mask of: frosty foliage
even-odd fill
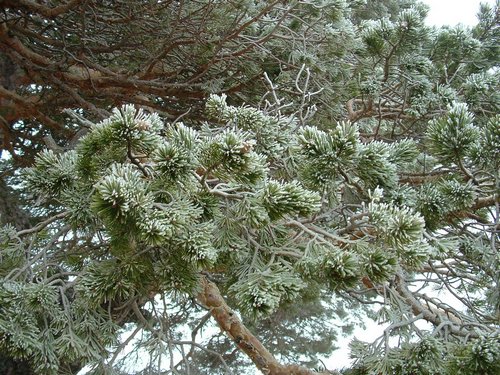
[[[75,292],[89,307],[110,306],[150,293],[197,293],[199,273],[222,267],[232,281],[227,290],[243,314],[256,319],[269,316],[282,305],[300,297],[311,283],[320,283],[332,291],[350,290],[364,280],[381,288],[403,272],[410,272],[425,268],[434,251],[424,230],[436,228],[446,215],[470,208],[477,200],[479,191],[471,176],[466,184],[456,178],[443,179],[438,184],[425,184],[417,191],[399,184],[399,171],[413,164],[419,152],[419,145],[407,138],[391,144],[381,141],[361,142],[358,128],[348,122],[338,123],[327,132],[309,125],[295,133],[282,131],[295,122],[273,117],[253,108],[227,106],[225,98],[212,95],[207,103],[207,110],[211,117],[225,122],[223,128],[199,131],[183,123],[163,124],[156,115],[148,115],[128,105],[114,111],[110,118],[94,126],[75,151],[59,154],[49,151],[42,153],[32,167],[24,172],[25,185],[39,198],[42,206],[52,204],[75,211],[74,192],[79,192],[83,216],[73,213],[68,216],[68,223],[74,231],[89,231],[102,238],[103,259],[94,258],[71,266],[82,270]],[[465,105],[455,104],[447,115],[431,122],[428,131],[430,150],[444,163],[462,162],[471,155],[479,134]],[[436,365],[435,357],[444,350],[442,342],[431,337],[412,346],[390,351],[386,361],[371,363],[367,357],[360,362],[376,371],[412,371],[412,362],[398,365],[399,358],[416,355],[418,349],[430,368]],[[362,199],[369,198],[368,204],[361,204],[346,229],[336,228],[321,220],[315,222],[316,215],[328,215],[338,198],[324,196],[333,189],[348,189]],[[57,305],[57,290],[47,284],[40,284],[38,288],[12,283],[6,290],[6,298],[22,291],[30,296],[23,303],[33,303],[31,310],[50,308],[62,315],[65,309]],[[38,326],[31,314],[19,332],[21,338],[12,337],[4,343],[13,355],[30,356],[44,340],[41,328],[23,333],[29,326]],[[11,254],[17,245],[14,233],[5,229],[3,257],[13,266],[21,261]],[[484,363],[493,363],[487,350],[474,343],[469,355],[480,355]],[[286,169],[275,159],[286,152],[296,170]],[[483,143],[490,144],[495,130],[488,125],[493,133],[485,133]],[[57,361],[48,357],[43,362],[57,369]],[[67,340],[61,327],[60,340]]]
[[[259,330],[259,323],[269,322],[267,333],[285,332],[272,341],[284,361],[318,363],[317,353],[330,353],[334,336],[328,328],[310,331],[315,312],[302,309],[302,303],[327,317],[354,316],[363,310],[387,326],[375,343],[352,342],[351,357],[356,361],[344,374],[498,374],[500,361],[499,328],[500,305],[498,248],[500,163],[500,117],[498,113],[498,11],[483,6],[477,28],[451,27],[430,30],[424,23],[427,7],[414,1],[345,1],[236,2],[167,2],[166,9],[206,4],[211,17],[209,32],[195,41],[178,39],[181,49],[192,50],[197,66],[181,59],[177,45],[170,50],[147,39],[155,47],[146,57],[127,50],[126,66],[135,72],[124,87],[148,88],[143,95],[128,96],[127,90],[107,102],[104,82],[122,79],[116,72],[92,88],[101,106],[138,101],[113,108],[105,120],[94,122],[72,150],[62,147],[39,152],[32,165],[13,175],[11,186],[22,198],[33,225],[25,228],[0,227],[0,354],[16,361],[26,361],[36,374],[66,374],[89,363],[94,374],[121,373],[119,354],[130,344],[148,351],[151,360],[143,373],[230,373],[227,363],[242,366],[234,349],[209,350],[226,345],[221,334],[201,343],[199,333],[216,309],[199,301],[218,302],[217,310],[226,306],[201,287],[210,284],[241,316],[246,325]],[[149,57],[147,76],[161,65],[152,62],[157,55],[183,61],[174,78],[164,71],[167,81],[141,79],[139,71]],[[220,327],[241,349],[250,342],[229,332],[237,316],[234,310]],[[305,336],[296,341],[326,336],[321,350],[290,339],[297,327]],[[239,14],[233,21],[246,23],[235,31],[228,26],[227,6]],[[274,327],[288,319],[292,310],[295,327]],[[100,74],[108,74],[113,67],[106,56]],[[445,302],[440,293],[452,294],[455,304]],[[45,74],[54,66],[46,64],[37,69]],[[187,326],[191,331],[190,342],[182,335]],[[180,117],[167,116],[166,106]],[[150,7],[163,6],[163,2],[148,2]],[[26,102],[11,94],[16,105]],[[157,31],[171,30],[164,23]],[[177,114],[188,103],[189,111]]]

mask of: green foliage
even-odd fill
[[[251,137],[256,140],[256,151],[264,154],[269,157],[278,158],[288,146],[290,135],[289,130],[294,127],[294,119],[286,117],[277,117],[267,115],[255,108],[247,106],[237,107],[231,106],[226,103],[227,97],[224,93],[222,96],[212,95],[208,98],[206,105],[207,114],[214,120],[225,123],[227,126],[246,131],[251,133]]]
[[[498,334],[492,334],[473,341],[469,345],[461,347],[461,346],[454,348],[452,355],[452,360],[448,370],[450,374],[454,373],[468,375],[480,373],[491,375],[498,373],[500,369],[499,361],[500,355],[500,347],[498,339]]]
[[[25,181],[28,189],[38,196],[46,199],[56,197],[56,198],[72,187],[75,178],[76,170],[76,153],[72,151],[61,154],[54,153],[51,149],[41,153],[37,158],[35,162],[35,166],[24,171],[25,175]]]
[[[153,152],[152,158],[155,163],[156,170],[171,183],[180,183],[190,176],[191,173],[198,164],[197,156],[199,140],[198,133],[193,129],[188,127],[181,123],[167,131],[166,138],[166,142],[159,145]]]
[[[247,277],[233,284],[229,289],[236,299],[243,313],[256,318],[269,315],[276,310],[283,301],[289,300],[293,300],[305,286],[298,276],[281,266],[277,266],[260,272],[253,272],[247,275]]]
[[[410,164],[419,156],[419,150],[415,141],[410,139],[403,139],[403,140],[393,143],[389,147],[389,160],[393,163],[400,167]]]
[[[437,187],[431,184],[423,186],[420,190],[418,196],[417,207],[419,211],[425,219],[425,224],[428,229],[433,230],[437,228],[440,224],[442,218],[445,212],[446,203],[444,198],[442,194]]]
[[[143,275],[151,275],[151,265],[146,261],[137,257],[133,257],[129,259],[111,259],[93,263],[87,269],[87,273],[83,279],[81,285],[82,292],[84,293],[88,302],[95,306],[99,306],[103,304],[108,304],[114,302],[125,301],[130,299],[147,289],[148,278]]]
[[[41,283],[10,283],[4,282],[0,289],[0,297],[2,318],[0,322],[0,348],[14,358],[29,359],[34,365],[34,369],[37,373],[50,374],[58,374],[59,366],[63,361],[90,360],[98,360],[105,352],[106,346],[115,342],[116,326],[98,312],[85,308],[77,303],[73,307],[71,313],[60,305],[59,298],[67,301],[64,291],[60,291],[58,287]],[[72,320],[67,321],[70,315]]]
[[[370,280],[376,283],[383,282],[387,280],[394,275],[398,261],[397,257],[389,252],[380,248],[372,248],[368,247],[364,252],[362,256],[362,261],[364,274],[369,277]]]
[[[96,213],[110,222],[116,222],[121,224],[125,224],[129,218],[139,214],[143,209],[152,204],[152,199],[145,193],[146,185],[139,172],[130,165],[113,164],[105,177],[96,184],[96,193],[93,204],[93,208]]]
[[[375,189],[377,186],[387,188],[395,188],[397,181],[396,166],[389,161],[390,156],[389,151],[389,147],[385,144],[381,142],[371,142],[363,146],[359,152],[359,160],[357,166],[357,174],[364,183],[366,190]]]
[[[500,151],[498,146],[500,143],[500,115],[498,115],[489,118],[485,126],[481,130],[479,141],[477,148],[474,152],[474,158],[480,163],[484,163],[484,167],[495,173],[500,165]]]
[[[280,183],[276,181],[267,181],[262,190],[258,192],[258,198],[263,206],[266,210],[271,220],[276,220],[288,215],[296,214],[302,216],[308,216],[318,211],[320,207],[320,197],[317,193],[306,190],[298,182],[286,183]]]
[[[457,25],[459,26],[441,28],[434,43],[434,52],[435,58],[442,64],[437,64],[438,68],[451,70],[453,72],[458,68],[458,64],[465,60],[473,57],[480,47],[480,43],[463,25]]]
[[[351,374],[366,374],[377,373],[381,371],[385,374],[400,374],[404,375],[421,374],[430,375],[443,374],[447,375],[458,374],[466,375],[481,374],[492,375],[497,373],[499,369],[498,362],[499,353],[498,334],[491,334],[486,336],[477,338],[466,345],[447,344],[437,337],[427,336],[416,342],[403,344],[401,348],[393,348],[386,355],[372,352],[369,356],[365,356],[367,349],[366,344],[356,340],[351,346],[351,355],[358,359],[360,354],[363,358],[357,371]]]
[[[329,184],[336,179],[340,167],[348,167],[353,164],[358,151],[359,143],[359,134],[356,126],[346,122],[342,122],[335,125],[330,131],[326,132],[313,127],[307,126],[301,129],[297,137],[297,147],[294,153],[297,157],[302,180],[309,185],[319,188]]]
[[[128,154],[136,156],[143,154],[149,155],[159,144],[160,140],[158,133],[162,128],[163,124],[157,114],[147,114],[141,109],[136,110],[132,105],[126,105],[121,108],[113,110],[113,114],[107,119],[93,126],[90,133],[84,137],[78,146],[77,152],[81,155],[77,164],[77,168],[82,175],[91,178],[95,178],[95,174],[103,171],[103,167],[109,166],[115,162],[124,162]]]
[[[479,136],[479,129],[473,125],[473,115],[469,112],[465,104],[457,103],[450,107],[447,115],[435,120],[431,121],[428,130],[429,145],[432,152],[444,162],[456,162],[468,156],[475,145]]]
[[[172,243],[177,249],[176,250],[184,253],[187,260],[202,267],[206,267],[212,264],[217,259],[217,249],[212,244],[212,234],[215,229],[211,222],[206,222],[204,223],[194,224],[186,229],[184,233],[180,233],[178,237],[173,238]]]
[[[241,0],[228,2],[122,2],[112,7],[106,2],[86,2],[49,19],[28,3],[22,11],[12,3],[3,15],[20,11],[26,20],[5,22],[5,39],[36,37],[38,29],[16,30],[39,16],[45,27],[32,52],[46,51],[45,44],[64,45],[67,56],[54,47],[59,63],[28,66],[38,85],[53,75],[69,78],[63,96],[61,83],[48,82],[46,87],[20,86],[10,97],[29,95],[28,103],[49,96],[56,106],[68,96],[80,98],[72,116],[88,126],[94,115],[101,117],[76,144],[56,133],[56,151],[42,151],[22,174],[8,169],[23,157],[29,137],[12,144],[16,161],[0,164],[8,189],[0,185],[0,211],[4,223],[16,194],[34,226],[8,225],[0,228],[0,357],[29,362],[35,374],[74,373],[89,363],[96,373],[120,373],[129,361],[118,353],[134,346],[134,355],[150,357],[142,373],[228,373],[227,366],[245,372],[249,362],[235,355],[227,339],[204,328],[213,310],[203,317],[199,302],[212,298],[201,285],[217,286],[247,325],[264,336],[263,342],[286,362],[318,366],[318,353],[329,354],[335,335],[329,316],[344,316],[346,332],[360,310],[386,324],[384,334],[372,344],[353,342],[351,355],[356,361],[351,374],[493,374],[500,371],[497,329],[500,308],[498,288],[498,186],[500,180],[497,11],[482,6],[479,26],[432,29],[423,24],[427,8],[413,0],[266,2]],[[48,120],[37,101],[28,111],[38,119],[6,125],[2,142],[9,147],[8,131],[22,127],[33,140],[49,134],[35,122]],[[72,74],[82,64],[94,75],[79,85]],[[89,34],[83,39],[65,25],[66,15],[71,25],[84,25]],[[93,40],[108,53],[91,62]],[[87,10],[95,7],[102,11],[87,19]],[[152,27],[162,38],[143,34]],[[87,45],[72,51],[81,38]],[[65,124],[71,134],[78,125]],[[454,295],[452,307],[444,297]],[[95,21],[103,28],[96,35]],[[17,51],[10,57],[20,63]]]
[[[243,183],[256,183],[262,180],[266,173],[265,159],[260,155],[253,151],[253,146],[256,142],[250,138],[252,134],[235,129],[226,129],[221,133],[207,139],[201,147],[200,154],[201,165],[205,170],[205,174],[212,174],[217,177],[226,180]]]
[[[456,211],[464,209],[472,206],[475,201],[477,195],[476,193],[476,189],[470,181],[464,184],[456,180],[445,180],[440,184],[439,189],[441,193],[446,201],[446,211]]]
[[[424,226],[424,220],[419,214],[406,207],[402,208],[387,204],[374,202],[369,205],[370,219],[371,223],[375,226],[380,237],[390,245],[401,248],[422,238]]]
[[[23,244],[17,236],[17,232],[14,227],[7,225],[0,228],[0,257],[1,261],[0,266],[0,277],[4,277],[9,273],[21,267],[24,261],[23,252]]]
[[[343,251],[339,249],[332,249],[325,254],[324,256],[322,265],[324,274],[329,287],[333,289],[349,287],[355,285],[359,280],[360,276],[359,261],[355,255],[347,251]]]

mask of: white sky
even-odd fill
[[[419,0],[430,6],[431,9],[427,17],[427,24],[439,26],[446,25],[453,26],[460,23],[467,25],[473,25],[477,23],[477,19],[476,15],[478,12],[480,3],[487,3],[494,7],[495,3],[495,0]]]

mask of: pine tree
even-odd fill
[[[0,41],[7,50],[3,65],[18,61],[20,71],[5,68],[1,100],[4,107],[3,145],[13,158],[2,165],[7,183],[2,185],[0,241],[0,359],[0,371],[41,374],[74,374],[88,365],[92,374],[144,373],[223,374],[255,368],[266,374],[327,374],[318,357],[330,354],[339,333],[333,319],[341,320],[348,332],[354,320],[368,314],[387,326],[376,342],[351,342],[352,367],[346,374],[497,374],[500,370],[500,316],[498,234],[500,215],[500,124],[498,86],[499,11],[482,5],[477,27],[430,28],[424,24],[427,7],[412,1],[347,2],[334,0],[290,2],[99,2],[69,1],[61,4],[5,1]],[[136,356],[147,356],[147,363],[130,367]],[[220,334],[203,331],[210,323],[218,325]],[[23,157],[34,159],[30,167],[19,169]]]

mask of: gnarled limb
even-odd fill
[[[428,304],[423,304],[418,300],[416,295],[409,290],[402,275],[397,275],[395,284],[397,292],[409,305],[416,316],[420,315],[423,319],[432,324],[438,329],[447,326],[449,333],[455,336],[470,338],[475,338],[479,337],[478,333],[474,330],[470,328],[470,324],[463,321],[451,311],[447,311],[441,310]]]
[[[219,290],[216,284],[209,281],[204,275],[201,279],[201,290],[198,295],[198,299],[201,304],[210,310],[212,316],[216,321],[222,330],[235,342],[239,349],[245,353],[262,373],[268,375],[319,375],[327,373],[318,373],[297,365],[282,365],[276,359],[248,329],[226,303]]]

